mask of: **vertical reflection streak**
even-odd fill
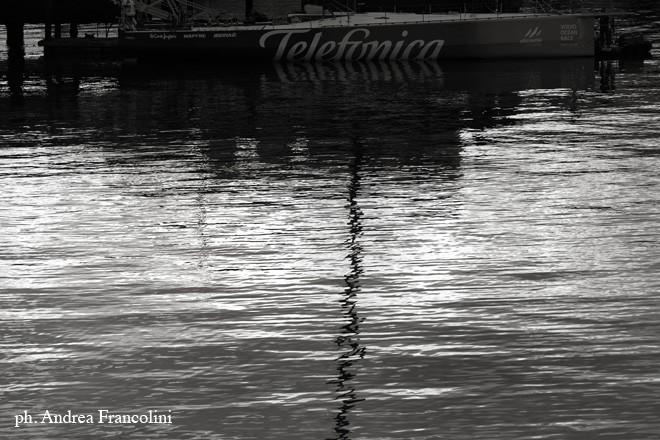
[[[335,439],[350,439],[349,414],[356,404],[364,399],[358,398],[357,392],[352,381],[356,375],[352,372],[355,363],[364,358],[367,349],[359,343],[359,325],[361,321],[356,309],[357,301],[357,295],[360,289],[360,277],[363,272],[362,259],[362,247],[359,240],[362,234],[362,221],[363,213],[357,201],[360,188],[361,171],[363,163],[363,146],[359,141],[353,140],[354,156],[349,166],[350,178],[348,185],[348,202],[346,206],[349,210],[348,221],[350,235],[345,244],[348,251],[347,257],[350,269],[344,277],[346,287],[342,293],[340,301],[342,313],[348,322],[341,327],[341,334],[334,340],[342,354],[336,359],[338,376],[330,382],[336,385],[336,399],[342,401],[335,419]]]

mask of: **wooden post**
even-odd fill
[[[24,23],[13,21],[6,24],[7,37],[6,41],[8,49],[7,58],[7,82],[9,87],[12,103],[18,103],[22,102],[22,89],[24,78],[25,59],[24,42]]]
[[[7,23],[6,27],[7,33],[7,46],[10,53],[14,52],[16,54],[21,53],[22,56],[24,53],[24,23],[14,21]]]

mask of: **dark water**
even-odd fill
[[[660,62],[594,64],[590,59],[502,63],[301,65],[261,68],[109,69],[65,63],[45,66],[29,43],[25,76],[17,83],[0,82],[0,303],[1,366],[0,437],[20,439],[88,438],[185,439],[657,439],[660,431],[660,244]],[[98,410],[119,414],[169,414],[172,424],[98,424]],[[94,416],[94,423],[41,423],[44,414],[69,412]],[[657,39],[658,15],[648,14],[646,19],[626,24]],[[26,410],[36,423],[14,427]]]

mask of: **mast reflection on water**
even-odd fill
[[[347,258],[350,264],[350,268],[344,278],[346,287],[341,294],[340,302],[343,314],[348,322],[341,327],[341,334],[334,340],[342,354],[336,360],[338,373],[337,378],[329,382],[336,385],[336,399],[342,401],[339,410],[335,417],[335,427],[336,439],[350,439],[349,414],[356,404],[365,399],[359,398],[353,380],[355,378],[354,365],[365,357],[366,349],[359,341],[359,326],[362,319],[356,310],[358,294],[360,290],[360,278],[363,272],[362,259],[362,247],[359,240],[363,231],[362,221],[363,213],[357,200],[360,189],[360,174],[362,169],[364,157],[363,145],[357,140],[353,140],[353,147],[354,156],[349,165],[350,179],[348,185],[348,223],[350,234],[345,244],[348,251]]]

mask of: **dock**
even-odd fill
[[[115,23],[120,11],[117,3],[113,0],[3,0],[0,10],[0,24],[5,24],[7,31],[7,44],[10,56],[15,57],[22,57],[24,50],[24,25],[29,24],[44,24],[44,41],[62,38],[62,24],[68,24],[69,35],[73,40],[78,38],[78,25],[93,23]],[[74,43],[58,43],[51,48],[69,46]],[[81,43],[78,47],[90,47],[90,43]],[[106,45],[102,44],[99,48]]]
[[[100,59],[119,59],[118,38],[112,38],[83,37],[85,38],[56,38],[46,39],[39,41],[38,45],[44,48],[44,55],[48,57],[64,57]]]

